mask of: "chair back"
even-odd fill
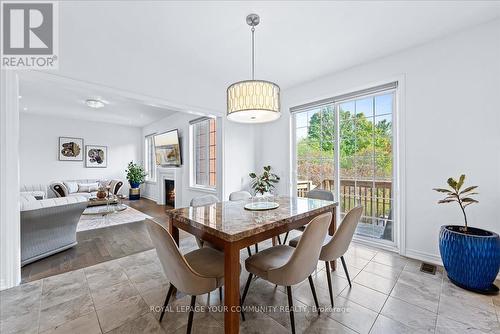
[[[229,201],[241,201],[250,199],[253,196],[247,191],[235,191],[237,192],[232,192],[229,196]]]
[[[316,189],[309,191],[306,196],[307,198],[323,200],[332,201],[334,201],[334,194],[330,191],[319,189]]]
[[[274,283],[278,282],[282,285],[289,286],[297,284],[303,281],[313,272],[317,265],[323,242],[325,238],[332,219],[332,213],[328,212],[320,215],[311,220],[306,227],[298,244],[288,262],[281,267],[269,270],[269,279]]]
[[[146,223],[149,234],[156,251],[164,272],[168,280],[179,290],[187,294],[195,295],[207,292],[217,288],[217,279],[203,276],[194,271],[181,253],[175,241],[165,228],[152,220],[146,219]]]
[[[324,245],[319,258],[323,261],[332,261],[337,259],[341,256],[345,254],[351,242],[358,223],[361,217],[363,210],[363,206],[357,206],[349,211],[345,216],[332,239],[325,246]]]
[[[216,196],[212,195],[208,194],[210,195],[205,195],[199,196],[192,198],[191,203],[190,201],[190,206],[195,207],[208,205],[213,204],[219,202],[218,198]]]

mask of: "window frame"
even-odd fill
[[[155,151],[154,140],[155,133],[148,135],[144,136],[144,164],[145,172],[149,174],[145,178],[146,183],[157,183],[157,168]],[[150,166],[151,162],[154,165]]]
[[[374,241],[362,236],[355,235],[354,239],[361,243],[396,252],[402,255],[407,255],[410,251],[406,249],[406,204],[405,191],[406,187],[405,176],[405,152],[400,147],[405,147],[406,141],[406,136],[403,130],[405,121],[405,76],[395,76],[382,81],[376,82],[349,90],[342,91],[332,96],[340,96],[365,89],[369,90],[375,87],[387,84],[393,82],[397,82],[397,87],[382,91],[386,93],[392,90],[394,91],[392,120],[393,142],[393,198],[394,222],[393,241]],[[291,183],[290,192],[290,196],[297,196],[298,167],[296,137],[296,110],[302,106],[292,107],[289,108],[291,113],[289,122],[290,126],[290,177]],[[335,158],[337,162],[339,158],[339,140],[338,117],[337,106],[342,103],[350,99],[342,99],[334,102],[335,108],[335,123],[337,139],[335,141]],[[310,103],[315,105],[324,101],[328,102],[335,99],[327,96]],[[340,188],[336,186],[335,189],[336,199],[339,198]],[[337,222],[341,222],[340,207],[337,211]],[[366,97],[380,94],[380,92],[373,92],[362,96]],[[336,173],[337,186],[340,177],[338,167]]]
[[[189,187],[194,190],[204,191],[212,193],[217,193],[217,178],[218,170],[217,163],[218,157],[217,153],[218,149],[218,133],[219,131],[216,117],[204,117],[197,120],[191,121],[189,125],[189,138],[190,142],[189,146],[190,156],[190,178]],[[206,158],[205,160],[207,175],[207,184],[203,184],[197,183],[197,164],[196,151],[197,149],[195,127],[201,122],[208,122],[207,127],[207,142],[205,146],[205,154]],[[210,131],[210,121],[215,121],[215,131]],[[214,184],[210,186],[210,174],[214,174]],[[211,147],[215,147],[213,158],[211,157],[210,152]],[[213,162],[213,172],[211,171],[210,166],[212,160]],[[212,132],[213,134],[213,145],[211,142]]]

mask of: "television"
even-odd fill
[[[155,135],[154,139],[156,162],[156,164],[162,166],[180,166],[182,162],[181,159],[181,152],[178,129]]]

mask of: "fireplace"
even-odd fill
[[[173,180],[165,179],[164,181],[165,193],[164,191],[165,197],[165,205],[175,208],[175,181]]]

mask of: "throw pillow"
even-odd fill
[[[88,193],[92,192],[97,191],[99,186],[97,182],[95,183],[79,183],[78,186],[78,192],[81,193]]]
[[[77,182],[64,182],[65,185],[68,191],[68,193],[76,193],[78,190],[78,186]]]

